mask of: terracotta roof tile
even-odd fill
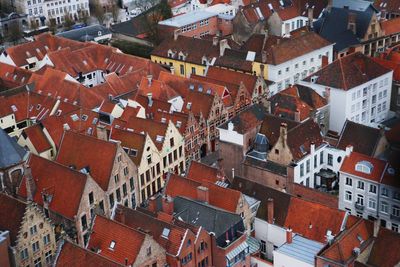
[[[164,83],[164,82],[157,80],[151,78],[151,82],[149,84],[148,78],[144,77],[143,76],[139,86],[139,94],[146,96],[149,94],[152,94],[152,97],[163,101],[168,101],[173,99],[179,96],[179,94],[172,88]]]
[[[99,254],[103,256],[124,265],[127,258],[129,265],[133,265],[135,262],[142,246],[146,235],[127,226],[116,221],[97,215],[94,221],[92,233],[89,240],[88,248],[98,250],[100,250]],[[113,241],[115,246],[111,249],[110,246]]]
[[[14,246],[17,240],[20,229],[27,206],[27,204],[10,196],[0,193],[0,230],[3,231],[8,230],[10,233],[10,240],[12,245]]]
[[[22,135],[26,135],[27,138],[31,141],[38,153],[41,153],[52,148],[52,147],[49,141],[45,135],[43,131],[43,127],[44,126],[39,123],[29,127],[23,130]]]
[[[57,156],[56,161],[67,166],[73,166],[78,170],[85,168],[89,168],[89,172],[94,179],[104,191],[107,191],[112,174],[112,170],[117,151],[117,144],[105,141],[92,137],[73,132],[74,131],[65,131],[62,139]]]
[[[399,250],[392,248],[398,248],[400,245],[400,234],[389,230],[384,228],[380,228],[378,235],[373,245],[367,264],[374,266],[385,267],[389,267],[397,265],[400,261],[400,255]]]
[[[65,242],[62,246],[62,248],[56,259],[55,266],[64,267],[62,266],[78,267],[82,266],[93,267],[118,267],[118,266],[122,267],[123,265],[113,261],[103,256],[81,247],[68,241],[63,241]]]
[[[140,165],[142,158],[142,154],[143,152],[146,139],[146,135],[136,132],[129,131],[116,128],[113,128],[110,135],[110,140],[117,140],[121,142],[121,146],[125,149],[130,149],[127,153],[133,162],[138,166]],[[135,153],[131,150],[136,150],[136,153]]]
[[[224,179],[224,176],[222,172],[216,168],[207,165],[196,161],[191,161],[189,168],[187,172],[187,178],[196,181],[200,183],[205,182],[209,182],[214,183],[216,182]]]
[[[31,154],[28,163],[31,169],[32,176],[34,180],[36,188],[36,191],[33,197],[33,201],[43,206],[43,200],[42,193],[47,193],[53,197],[49,205],[49,209],[71,220],[74,220],[74,216],[76,216],[79,208],[83,192],[88,178],[84,174],[52,161]],[[23,197],[27,198],[26,177],[24,177],[21,184],[18,194]],[[65,190],[67,188],[70,190]]]
[[[384,31],[385,35],[389,35],[399,33],[400,31],[400,18],[398,17],[399,18],[394,18],[389,20],[385,20],[380,22],[382,30]],[[399,12],[400,10],[399,8],[397,12]],[[400,9],[400,4],[399,7]]]

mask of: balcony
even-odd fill
[[[357,202],[356,201],[355,206],[356,210],[363,211],[365,207],[363,207],[365,206],[361,204]]]
[[[399,216],[392,214],[391,213],[390,218],[391,220],[395,221],[400,222],[400,216]]]

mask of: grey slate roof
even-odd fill
[[[365,11],[361,11],[351,10],[344,8],[340,8],[332,7],[330,11],[326,11],[322,14],[321,18],[317,20],[314,24],[314,30],[324,38],[330,42],[335,43],[334,48],[335,51],[340,51],[346,48],[351,46],[360,44],[360,39],[364,37],[367,31],[370,22],[373,15],[376,11],[371,5]],[[356,35],[350,30],[347,29],[349,13],[352,13],[356,15]]]
[[[190,224],[197,226],[201,226],[209,232],[213,232],[217,238],[222,235],[232,227],[236,225],[241,223],[243,225],[242,219],[239,215],[227,212],[212,206],[186,198],[182,197],[175,197],[174,200],[174,217]]]
[[[83,28],[75,29],[60,33],[57,34],[57,36],[66,38],[77,41],[93,41],[96,37],[103,36],[109,34],[111,34],[111,31],[107,28],[101,25],[96,24],[98,25],[91,25]]]
[[[23,161],[25,156],[28,153],[22,147],[17,144],[16,140],[10,137],[4,130],[0,128],[0,168],[6,168],[10,166],[12,166],[19,163]]]

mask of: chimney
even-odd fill
[[[326,56],[322,56],[321,64],[321,68],[322,68],[326,67],[329,63],[329,58]]]
[[[153,85],[152,84],[152,77],[154,76],[150,75],[147,75],[148,85],[149,86]]]
[[[236,178],[235,177],[235,168],[232,168],[232,179]]]
[[[308,24],[311,29],[313,26],[313,20],[314,16],[313,11],[314,13],[314,9],[313,7],[309,7],[308,10]]]
[[[264,50],[262,50],[261,54],[262,52],[262,63],[266,63],[267,59],[267,52]]]
[[[164,197],[163,201],[162,202],[162,206],[163,212],[168,213],[166,214],[172,215],[174,210],[174,205],[173,200],[169,197]]]
[[[105,126],[100,124],[97,124],[96,126],[97,138],[101,140],[108,141],[108,137],[107,130]]]
[[[312,156],[315,152],[315,143],[313,142],[311,142],[310,149],[310,153]]]
[[[350,155],[353,151],[353,146],[349,145],[347,146],[346,147],[345,154],[346,158],[348,156],[350,156]]]
[[[155,213],[157,212],[156,198],[153,196],[149,198],[148,203],[148,210]]]
[[[125,258],[125,266],[126,266],[130,265],[128,263],[128,258]]]
[[[171,66],[170,69],[171,74],[175,74],[175,70],[173,66]]]
[[[347,29],[352,31],[355,35],[356,33],[356,23],[357,15],[355,13],[349,12],[348,15],[348,22]]]
[[[274,199],[272,198],[268,198],[267,203],[267,216],[268,216],[267,220],[269,224],[273,224],[274,222]]]
[[[287,193],[292,194],[293,194],[294,190],[293,188],[295,184],[294,183],[294,169],[296,166],[296,164],[292,163],[287,166],[287,182],[286,189]]]
[[[220,41],[219,44],[220,52],[220,56],[223,56],[226,48],[230,48],[229,47],[227,39],[224,39]]]
[[[198,186],[197,189],[197,200],[204,202],[209,203],[209,189],[207,187],[203,186]]]
[[[287,138],[287,124],[285,123],[281,123],[280,130],[280,137],[282,141],[284,146],[285,146]]]
[[[373,228],[374,226],[373,231],[373,237],[375,237],[375,239],[378,235],[380,227],[379,223],[379,219],[376,219],[372,222],[374,223]]]
[[[287,244],[291,244],[293,239],[292,230],[293,229],[289,228],[286,230],[286,242]]]
[[[177,30],[174,31],[174,40],[175,42],[178,38],[180,32],[178,28]]]
[[[26,180],[27,198],[28,201],[32,201],[36,192],[36,185],[31,172],[31,169],[29,165],[26,165],[24,172],[24,175]]]
[[[153,103],[152,97],[152,93],[148,93],[147,95],[148,101],[148,106],[151,107]]]
[[[217,46],[218,44],[218,40],[219,40],[217,36],[214,36],[212,40],[213,42],[213,46]]]
[[[326,100],[328,104],[330,101],[330,88],[328,87],[326,87],[323,93],[323,96]]]
[[[123,224],[125,224],[125,216],[123,210],[123,206],[119,205],[117,205],[115,209],[114,217],[113,219]]]
[[[296,122],[300,122],[300,112],[297,108],[294,114],[294,119]]]

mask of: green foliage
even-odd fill
[[[151,53],[153,49],[152,47],[145,46],[136,44],[128,41],[120,40],[113,40],[111,44],[112,46],[117,48],[121,50],[123,52],[127,54],[133,55],[146,58],[150,58]]]

